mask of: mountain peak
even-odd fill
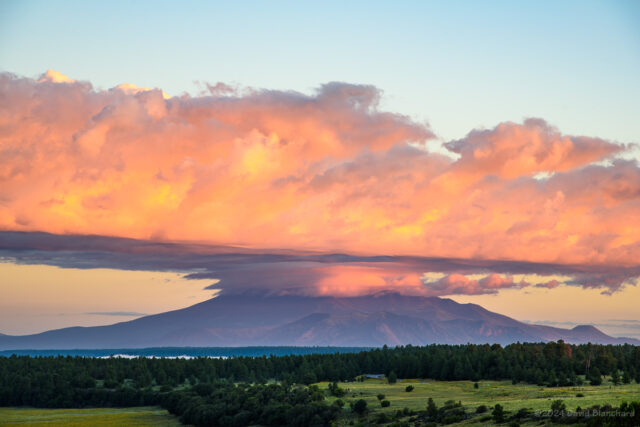
[[[354,345],[376,347],[386,345],[466,344],[500,343],[556,341],[561,339],[568,343],[598,343],[605,344],[640,343],[634,339],[610,337],[591,325],[581,325],[568,329],[522,323],[506,316],[489,311],[475,304],[460,304],[450,299],[403,295],[390,290],[356,297],[320,297],[293,295],[222,295],[183,309],[142,317],[108,326],[60,329],[29,336],[0,336],[0,349],[128,348],[143,347],[186,346],[317,345]]]
[[[582,334],[601,334],[605,334],[593,325],[577,325],[570,330],[578,333],[578,332]]]

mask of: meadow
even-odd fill
[[[347,425],[352,421],[358,422],[358,418],[349,409],[348,402],[363,399],[367,402],[368,414],[367,419],[371,421],[380,413],[386,413],[390,417],[399,410],[424,411],[429,397],[440,407],[450,400],[459,401],[467,412],[474,412],[478,406],[485,405],[489,408],[488,412],[451,425],[492,425],[492,421],[488,419],[491,407],[498,403],[504,407],[507,416],[525,407],[532,411],[549,409],[552,401],[562,399],[570,411],[579,406],[585,408],[595,405],[609,404],[617,406],[624,401],[640,400],[640,385],[636,383],[614,386],[607,377],[601,386],[544,387],[526,384],[514,384],[510,381],[479,381],[476,389],[472,381],[440,381],[411,379],[399,380],[394,384],[388,384],[384,378],[378,379],[371,378],[361,381],[337,383],[347,393],[341,399],[347,403],[337,421],[337,425]],[[0,408],[0,426],[14,426],[31,424],[51,426],[125,426],[129,425],[144,426],[180,426],[179,420],[160,407],[134,407],[126,408],[52,409],[18,408]],[[390,403],[388,407],[382,408],[378,397],[382,393]],[[322,390],[327,390],[329,382],[322,382],[315,384]],[[520,425],[540,425],[539,421],[528,420]],[[331,404],[339,398],[331,396],[325,399]],[[414,386],[411,392],[406,391],[407,386]],[[410,420],[409,415],[402,420]]]
[[[18,426],[31,425],[54,426],[150,426],[159,426],[172,427],[181,425],[177,418],[172,416],[165,410],[159,407],[135,407],[131,408],[48,409],[28,408],[0,408],[0,426]]]
[[[620,403],[640,400],[640,384],[635,383],[614,386],[609,377],[599,386],[546,387],[521,383],[513,385],[511,381],[478,381],[478,388],[474,388],[474,381],[442,381],[409,379],[401,380],[394,384],[389,384],[383,379],[367,379],[363,382],[343,382],[338,385],[348,393],[341,400],[348,401],[362,399],[366,401],[370,420],[382,412],[391,415],[405,408],[415,411],[424,411],[427,405],[427,400],[431,397],[439,408],[449,400],[460,401],[467,412],[474,412],[478,406],[485,405],[489,408],[488,412],[464,421],[450,425],[467,425],[471,424],[492,425],[492,421],[485,419],[491,412],[491,407],[498,403],[504,407],[507,417],[522,408],[528,408],[531,412],[549,410],[552,402],[559,399],[564,401],[568,411],[574,411],[578,406],[584,409],[591,406],[609,404],[618,407]],[[346,424],[354,418],[348,414],[348,406],[346,404],[341,424]],[[387,407],[382,409],[378,396],[382,393],[391,404]],[[322,390],[328,387],[327,381],[317,384]],[[540,422],[530,421],[521,425],[536,425]],[[407,386],[413,386],[413,390],[409,392],[405,391]],[[336,401],[337,397],[329,397],[328,402]]]

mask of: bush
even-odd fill
[[[376,418],[375,420],[376,424],[384,424],[389,422],[389,419],[385,413],[379,413]]]
[[[563,400],[554,400],[551,405],[552,417],[552,419],[557,419],[563,416],[566,409],[566,406]]]
[[[577,393],[576,396],[577,397],[579,398],[584,397],[584,394],[582,393]]]
[[[405,388],[405,392],[412,392],[414,390],[414,386],[410,385],[409,385]]]
[[[390,401],[386,400],[383,400],[380,403],[382,408],[383,407],[389,407],[390,405]]]
[[[500,423],[504,422],[504,410],[501,404],[496,404],[492,413],[493,418],[496,423]]]
[[[486,405],[481,405],[476,408],[476,413],[480,414],[481,413],[485,413],[489,410],[488,409]]]
[[[451,415],[446,415],[441,421],[441,423],[445,425],[459,422],[463,419],[461,415],[457,414],[449,414]]]
[[[344,389],[340,388],[336,381],[332,383],[329,383],[328,388],[329,391],[332,396],[339,397],[343,397],[346,393]]]
[[[381,401],[385,399],[385,395],[383,394],[378,394],[377,397],[378,400]]]
[[[397,381],[397,376],[395,372],[393,371],[391,371],[388,376],[387,379],[389,384],[395,384]]]
[[[346,403],[342,400],[340,399],[336,399],[338,400],[334,401],[333,405],[338,406],[336,407],[342,408],[345,404]]]
[[[525,418],[529,415],[530,411],[526,408],[520,408],[514,416],[514,417],[518,419]]]
[[[351,407],[353,412],[357,413],[359,415],[363,415],[367,410],[367,403],[364,399],[360,399],[354,403],[352,401],[352,405]]]
[[[474,389],[478,389],[479,387],[479,386],[478,382],[475,382],[474,385]]]

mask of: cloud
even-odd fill
[[[640,267],[589,265],[570,265],[517,261],[398,256],[368,256],[293,250],[269,251],[245,248],[187,243],[158,242],[100,236],[58,235],[35,232],[0,232],[0,261],[28,264],[44,264],[67,268],[108,268],[112,269],[183,272],[188,279],[211,279],[213,283],[208,288],[230,293],[254,292],[284,294],[323,295],[363,295],[388,290],[410,295],[439,296],[461,294],[494,294],[503,289],[518,289],[531,286],[552,288],[560,284],[598,290],[608,295],[629,286],[635,286]]]
[[[640,257],[640,171],[637,162],[616,158],[631,146],[591,137],[567,135],[540,119],[501,123],[491,129],[473,130],[464,138],[444,144],[453,156],[429,152],[424,144],[435,137],[427,125],[379,108],[381,92],[373,86],[332,82],[319,87],[313,94],[236,88],[221,83],[208,86],[205,94],[168,97],[162,91],[125,84],[105,91],[50,71],[37,80],[0,73],[0,230],[85,235],[92,234],[139,239],[139,246],[161,251],[167,241],[202,242],[219,247],[238,246],[271,256],[284,248],[296,254],[292,274],[313,274],[317,285],[333,292],[356,292],[356,284],[338,284],[342,279],[355,283],[353,266],[316,269],[301,263],[301,252],[354,254],[365,257],[388,255],[405,258],[388,272],[380,272],[380,264],[361,266],[363,288],[388,286],[418,289],[423,272],[443,272],[450,277],[438,285],[443,291],[477,292],[518,285],[505,282],[503,267],[551,265],[553,271],[568,270],[572,278],[568,285],[602,288],[614,293],[630,282]],[[204,274],[246,287],[251,274],[290,282],[286,286],[297,287],[295,278],[283,280],[272,261],[248,269],[243,278],[222,264]],[[472,274],[500,274],[503,281],[465,281],[449,274],[467,274],[475,261],[499,268],[492,271],[484,264]]]
[[[558,280],[550,280],[550,281],[543,283],[539,283],[534,286],[536,287],[549,289],[553,289],[557,287],[561,284]]]
[[[503,123],[490,130],[473,130],[463,139],[446,143],[445,147],[454,153],[461,154],[455,166],[456,172],[463,172],[481,176],[494,175],[510,179],[542,172],[557,172],[571,170],[611,156],[624,150],[625,146],[612,143],[602,139],[586,137],[572,137],[564,135],[541,119],[526,119],[522,125],[509,122]]]
[[[58,83],[72,83],[76,81],[69,78],[69,77],[61,73],[54,70],[49,69],[44,73],[40,77],[39,82],[41,83],[45,82]]]
[[[465,295],[496,294],[500,289],[520,288],[525,287],[530,285],[526,281],[514,282],[513,277],[505,277],[495,273],[490,274],[480,279],[473,279],[458,273],[454,273],[446,276],[435,282],[427,282],[428,293],[433,296],[452,295]]]

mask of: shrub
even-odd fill
[[[427,407],[427,415],[430,419],[435,420],[437,420],[438,416],[438,410],[437,406],[431,397],[429,397]]]
[[[577,393],[576,396],[577,397],[579,398],[584,397],[584,394],[582,393]]]
[[[504,410],[501,404],[496,404],[492,413],[493,418],[496,423],[500,423],[504,422]]]
[[[389,422],[389,418],[387,416],[384,412],[377,414],[376,421],[375,419],[376,424],[384,424],[388,422]]]
[[[346,393],[344,389],[340,388],[336,381],[332,383],[329,383],[328,388],[330,394],[336,397],[343,397]]]
[[[390,402],[387,400],[383,400],[380,403],[382,408],[383,407],[388,407],[390,406]]]
[[[383,394],[378,394],[377,397],[378,400],[381,401],[385,399],[385,395]]]
[[[518,419],[527,417],[529,414],[529,410],[526,408],[520,408],[514,416],[515,418],[519,418]]]
[[[554,419],[561,418],[559,417],[563,416],[565,409],[566,411],[566,406],[563,400],[554,400],[551,405],[552,417]]]
[[[485,413],[489,410],[488,409],[486,405],[481,405],[476,408],[476,413],[480,414],[481,413]]]
[[[414,386],[410,385],[408,385],[407,387],[406,385],[405,391],[408,392],[412,392],[414,390]]]
[[[454,423],[462,421],[462,416],[458,414],[449,414],[451,415],[446,415],[441,421],[441,423],[445,425]]]
[[[352,403],[352,411],[358,414],[358,415],[362,415],[366,412],[367,408],[367,403],[364,399],[360,399],[354,403]]]

